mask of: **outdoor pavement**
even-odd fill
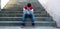
[[[31,27],[33,26],[29,27],[25,27],[23,28],[20,26],[0,26],[0,29],[60,29],[60,28],[58,28],[47,26],[41,26]]]

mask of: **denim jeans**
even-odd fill
[[[34,15],[32,11],[31,14],[27,14],[25,10],[23,13],[23,17],[22,20],[24,24],[26,20],[26,18],[30,17],[28,18],[31,18],[32,23],[34,23]]]

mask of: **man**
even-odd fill
[[[32,26],[36,25],[34,23],[34,17],[33,8],[31,4],[32,3],[27,3],[27,5],[24,5],[23,10],[23,19],[22,17],[23,21],[22,26],[25,26],[26,17],[27,19],[28,17],[31,18],[32,22]]]

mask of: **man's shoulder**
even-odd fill
[[[27,9],[27,6],[25,4],[23,8]]]

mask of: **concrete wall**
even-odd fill
[[[1,9],[1,0],[0,1],[0,11]]]
[[[1,9],[3,9],[3,7],[10,1],[8,0],[1,0]]]
[[[53,18],[53,21],[54,19],[57,23],[57,26],[60,27],[60,0],[38,0],[46,10]]]

